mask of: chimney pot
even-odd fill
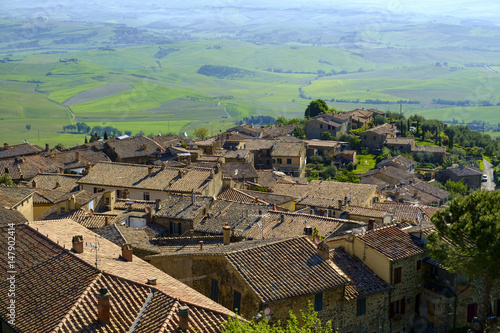
[[[110,322],[110,295],[107,289],[105,288],[101,288],[97,296],[98,300],[98,319],[101,324],[105,324]]]
[[[199,241],[200,249],[200,251],[203,250],[203,241]]]
[[[189,327],[189,308],[186,306],[180,306],[179,309],[180,325],[180,329],[183,331],[187,331]]]
[[[35,188],[37,187],[37,184],[35,180],[33,180],[32,183],[32,187]]]
[[[151,175],[153,171],[153,166],[148,166],[148,175]]]
[[[9,149],[9,147],[8,143],[4,143],[4,148],[5,150]]]
[[[45,151],[48,152],[50,151],[49,145],[47,142],[45,145]]]
[[[179,169],[178,174],[179,177],[182,178],[184,174],[184,173],[182,169]]]
[[[105,216],[105,225],[109,225],[109,217],[107,216]]]
[[[156,285],[157,283],[157,278],[153,277],[147,279],[147,284],[150,285]]]
[[[128,243],[122,245],[122,253],[121,257],[126,261],[131,262],[133,257],[133,252],[132,245]]]
[[[79,151],[75,151],[75,161],[80,161],[80,152]]]
[[[369,219],[368,224],[368,230],[373,230],[374,228],[375,223],[375,219]]]
[[[83,253],[83,236],[81,235],[74,235],[72,239],[72,250],[77,253]]]
[[[324,260],[328,259],[329,257],[329,246],[325,241],[321,241],[317,246],[317,254]]]
[[[224,245],[229,245],[230,243],[230,233],[231,227],[226,225],[224,226],[223,227],[223,241]]]
[[[343,206],[343,202],[340,198],[338,201],[339,210],[341,210]]]
[[[280,214],[280,223],[283,223],[285,219],[285,215],[284,214]]]
[[[313,231],[313,228],[311,226],[308,226],[304,227],[304,234],[307,235],[312,235]]]

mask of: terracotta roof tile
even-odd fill
[[[31,181],[27,183],[27,186],[34,188],[70,192],[77,190],[79,186],[77,182],[82,177],[78,175],[60,174],[49,173],[51,174],[39,174],[34,177]]]
[[[437,208],[416,204],[407,203],[403,203],[389,202],[387,201],[382,203],[380,202],[375,203],[373,207],[379,209],[386,210],[392,213],[397,222],[418,222],[419,216],[420,214],[423,222],[429,222],[432,215],[437,209]]]
[[[275,157],[288,156],[298,157],[305,153],[305,147],[303,142],[292,143],[290,142],[276,142],[273,147],[271,154],[271,156]]]
[[[311,294],[345,285],[348,281],[333,263],[328,260],[322,260],[317,254],[315,245],[304,237],[299,237],[225,254],[228,260],[256,292],[259,297],[266,303],[288,298]]]
[[[356,234],[355,236],[368,246],[385,256],[392,261],[401,259],[415,255],[424,253],[424,250],[415,245],[410,235],[404,231],[395,226],[391,225],[391,226],[384,227],[368,231],[363,234]]]
[[[337,248],[330,251],[330,258],[335,265],[351,280],[347,286],[346,284],[344,296],[348,301],[355,299],[360,298],[379,293],[389,291],[392,287],[379,277],[366,265],[350,256],[350,255],[341,248]]]
[[[324,237],[328,238],[336,234],[346,230],[362,226],[364,223],[353,221],[319,216],[288,212],[268,211],[262,218],[250,225],[244,233],[246,237],[257,239],[264,238],[280,238],[300,236],[304,234],[304,227],[309,226],[318,229],[319,234]]]
[[[387,210],[374,208],[370,208],[358,206],[351,205],[345,208],[345,210],[351,215],[355,215],[369,217],[379,218],[383,218],[387,216],[387,215],[391,213]]]
[[[253,165],[249,163],[228,162],[230,163],[224,163],[221,165],[221,169],[224,174],[224,178],[229,179],[244,179],[252,181],[258,178],[258,175]]]
[[[37,154],[43,151],[43,149],[35,145],[32,145],[28,143],[23,143],[25,144],[21,144],[12,146],[4,146],[0,148],[0,159],[11,158],[11,157],[20,156],[24,156],[33,154]]]
[[[207,209],[213,201],[213,197],[205,197],[195,196],[193,199],[193,196],[170,194],[166,200],[161,201],[161,209],[154,214],[155,217],[167,218],[172,219],[178,219],[191,220],[202,214],[203,210]]]

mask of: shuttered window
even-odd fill
[[[321,292],[315,295],[314,304],[314,309],[315,311],[319,311],[323,310],[323,292]]]
[[[357,316],[361,316],[366,314],[366,298],[362,298],[357,300]]]
[[[402,279],[402,276],[401,267],[399,267],[394,269],[394,274],[393,283],[396,284],[401,283]]]
[[[214,279],[212,279],[211,282],[211,297],[210,297],[213,301],[218,302],[218,280]]]
[[[241,293],[237,291],[234,291],[233,300],[233,311],[236,313],[241,313]]]

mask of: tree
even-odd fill
[[[297,138],[302,139],[304,139],[306,135],[305,131],[301,126],[296,126],[292,132],[292,135]]]
[[[228,321],[223,324],[223,332],[228,333],[253,332],[266,333],[309,333],[313,332],[318,333],[333,333],[334,331],[332,327],[331,321],[329,321],[323,326],[320,319],[317,317],[317,313],[314,309],[312,304],[309,300],[306,312],[301,311],[303,326],[300,326],[297,318],[291,309],[289,312],[289,318],[286,325],[283,328],[279,320],[275,325],[271,325],[267,319],[263,319],[257,323],[240,320],[238,317],[232,317],[228,318]]]
[[[500,218],[500,192],[490,191],[476,191],[466,197],[457,198],[451,201],[448,208],[439,211],[430,218],[438,231],[429,235],[426,247],[431,256],[437,260],[453,273],[457,274],[461,273],[480,282],[483,289],[478,309],[478,320],[480,325],[474,329],[478,332],[483,331],[488,313],[492,283],[500,281]]]
[[[204,139],[208,137],[208,129],[205,127],[199,127],[194,130],[194,136],[198,137],[199,138]]]
[[[283,116],[281,116],[275,119],[275,123],[276,125],[280,125],[285,126],[287,123],[287,119]]]
[[[104,133],[103,139],[105,140],[108,140],[108,135],[106,130]]]
[[[31,124],[26,124],[26,128],[29,132],[31,128]]]
[[[320,114],[321,112],[325,113],[329,113],[333,112],[329,110],[328,106],[325,101],[321,99],[316,99],[318,100],[311,101],[305,111],[304,117],[307,118],[311,118],[316,116]]]
[[[2,174],[4,175],[0,175],[0,184],[8,186],[13,186],[14,184],[9,174]]]

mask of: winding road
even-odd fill
[[[481,187],[481,189],[486,190],[492,191],[496,189],[496,185],[494,181],[493,171],[493,167],[491,163],[483,158],[484,167],[483,174],[487,175],[488,179],[487,182],[482,182]]]

